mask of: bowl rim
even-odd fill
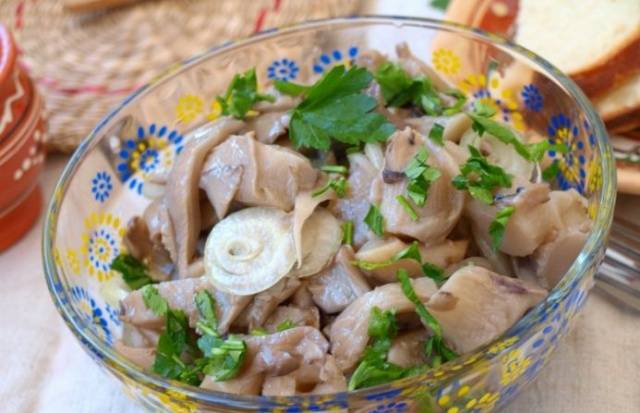
[[[282,397],[251,396],[206,390],[167,379],[153,373],[148,373],[133,363],[118,355],[115,349],[103,344],[101,339],[89,328],[84,328],[73,308],[68,305],[69,297],[59,280],[54,257],[54,242],[60,205],[69,186],[70,180],[88,153],[97,143],[98,134],[117,114],[137,97],[169,80],[198,63],[213,56],[285,34],[291,34],[335,25],[342,28],[357,21],[364,24],[399,24],[436,30],[445,30],[451,33],[486,42],[506,50],[532,66],[541,67],[547,76],[564,88],[583,113],[593,132],[601,156],[602,184],[593,228],[579,254],[561,280],[549,293],[547,297],[528,312],[512,328],[527,321],[553,297],[567,289],[570,283],[579,282],[585,275],[584,268],[588,263],[601,258],[601,250],[610,228],[615,204],[616,186],[616,171],[612,151],[604,124],[588,99],[574,82],[548,61],[529,50],[495,34],[460,24],[437,19],[389,15],[358,15],[354,16],[312,20],[282,28],[272,28],[251,35],[238,41],[228,41],[168,67],[149,83],[142,86],[130,94],[114,109],[105,116],[81,143],[71,157],[57,182],[47,208],[43,230],[41,249],[46,280],[51,297],[65,322],[87,352],[101,359],[100,364],[106,364],[131,378],[141,386],[152,386],[156,390],[178,392],[185,401],[219,404],[240,408],[253,408],[260,406],[293,402],[297,404],[319,395],[298,395]],[[380,393],[382,389],[397,390],[399,381],[405,386],[422,380],[428,377],[427,373],[372,387],[343,392],[323,394],[322,397],[344,399],[348,396],[363,397]],[[499,339],[464,357],[469,357],[484,354],[486,348]],[[510,350],[513,346],[509,346],[502,352]]]

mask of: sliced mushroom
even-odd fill
[[[302,235],[304,226],[306,222],[320,204],[330,199],[334,199],[336,194],[332,191],[328,191],[318,196],[313,196],[311,191],[303,191],[296,196],[293,214],[293,227],[292,227],[296,253],[296,258],[298,263],[297,268],[301,266],[304,255],[302,243],[303,238]],[[307,253],[309,250],[307,247]]]
[[[546,290],[526,283],[520,280],[499,275],[481,267],[470,265],[462,268],[455,272],[440,289],[427,303],[427,308],[441,325],[445,340],[452,345],[455,350],[463,354],[471,352],[499,337],[527,312],[526,311],[545,298],[547,294]]]
[[[175,235],[175,250],[177,254],[176,262],[180,276],[185,277],[194,254],[200,229],[199,193],[198,186],[203,163],[208,152],[234,132],[242,128],[244,123],[232,118],[224,117],[195,131],[188,137],[187,142],[178,156],[168,177],[165,195],[165,200]]]
[[[294,265],[295,259],[294,245],[291,233],[291,220],[288,214],[276,208],[253,207],[242,210],[228,216],[217,224],[209,234],[206,245],[204,258],[205,270],[213,285],[219,290],[236,295],[251,295],[267,290],[288,274]]]
[[[424,116],[417,118],[410,118],[405,120],[405,123],[413,128],[423,135],[427,137],[436,123],[444,127],[443,134],[444,141],[459,142],[470,128],[472,123],[471,119],[465,113],[459,113],[452,116],[431,117],[433,116]]]
[[[291,373],[283,376],[267,377],[264,382],[262,391],[262,395],[267,396],[290,396],[296,394],[319,394],[334,393],[347,390],[346,378],[338,368],[333,357],[329,355],[323,360],[307,365],[301,365],[300,368]]]
[[[339,218],[344,221],[350,221],[354,224],[353,237],[353,245],[358,247],[365,243],[372,235],[364,220],[370,206],[370,194],[372,185],[380,171],[374,165],[368,157],[362,154],[356,153],[348,156],[350,166],[349,171],[347,197],[340,199],[336,202],[336,211]]]
[[[297,152],[278,145],[268,145],[254,140],[252,132],[239,136],[233,136],[213,150],[206,160],[200,185],[207,193],[219,217],[225,217],[229,203],[233,200],[245,205],[256,206],[270,206],[288,211],[293,208],[296,195],[301,191],[312,189],[316,182],[318,174],[308,159]],[[216,197],[223,197],[217,201]]]
[[[405,368],[413,367],[423,365],[428,361],[425,355],[425,345],[426,341],[429,336],[429,332],[425,329],[420,329],[401,334],[393,340],[387,356],[388,361]]]
[[[419,249],[422,261],[430,263],[442,268],[445,268],[463,259],[466,253],[468,241],[464,240],[443,240],[445,241],[432,245],[428,245],[420,244]],[[384,262],[389,260],[402,250],[406,249],[409,245],[394,237],[387,237],[383,239],[371,240],[361,247],[355,255],[355,260],[377,263]],[[423,276],[421,264],[412,259],[402,259],[388,266],[366,271],[366,274],[372,277],[377,281],[382,283],[393,282],[396,280],[396,273],[398,269],[403,268],[408,271],[409,275],[413,277]]]
[[[369,340],[368,328],[371,311],[375,306],[383,310],[395,310],[396,315],[415,312],[415,305],[407,299],[401,288],[399,283],[390,283],[375,289],[361,296],[348,306],[336,319],[333,323],[330,331],[331,351],[340,369],[344,372],[351,371],[361,357]],[[434,282],[426,277],[410,280],[417,296],[423,302],[427,302],[431,296],[437,292],[437,288]]]
[[[372,200],[380,205],[380,210],[385,220],[385,232],[415,238],[425,243],[435,243],[444,240],[459,219],[464,203],[464,194],[453,187],[451,181],[459,172],[458,166],[444,148],[437,145],[411,129],[407,128],[401,131],[396,131],[389,139],[385,155],[385,168],[382,175],[378,176],[377,181],[383,183],[381,198]],[[407,180],[404,176],[404,170],[421,148],[426,148],[429,154],[427,163],[440,170],[441,176],[431,184],[425,206],[413,208],[419,218],[414,221],[397,199],[399,195],[406,196]],[[392,176],[398,178],[388,179]]]
[[[220,334],[226,333],[230,324],[251,301],[250,297],[237,296],[224,293],[214,289],[207,276],[199,278],[192,278],[163,282],[155,285],[161,297],[165,299],[170,308],[179,309],[186,313],[191,327],[195,327],[198,317],[198,313],[194,301],[194,297],[197,292],[206,289],[211,293],[216,302],[216,311],[218,315],[219,323],[218,330]],[[125,322],[137,327],[156,329],[162,328],[165,318],[156,314],[145,305],[141,289],[129,293],[120,303],[120,318]]]
[[[318,310],[315,306],[310,308],[300,308],[293,305],[287,305],[285,306],[278,306],[264,323],[263,326],[268,332],[276,332],[278,326],[285,322],[290,322],[294,326],[310,326],[319,329],[320,325],[320,315]]]
[[[353,251],[350,246],[346,246],[341,247],[332,265],[314,276],[309,278],[307,282],[307,287],[312,296],[313,300],[325,313],[332,314],[341,311],[360,296],[369,291],[370,287],[358,269],[351,264],[354,258]]]
[[[254,296],[253,300],[242,314],[234,322],[234,327],[244,327],[250,330],[254,328],[262,326],[268,318],[279,305],[288,299],[298,290],[301,285],[301,281],[296,278],[285,277],[272,287]]]
[[[156,281],[167,281],[175,268],[168,253],[157,237],[152,240],[147,226],[144,220],[138,216],[134,216],[129,222],[123,240],[128,252],[135,258],[141,261],[147,266],[148,270],[149,276]]]
[[[435,87],[440,90],[446,90],[451,89],[451,85],[439,74],[432,68],[423,61],[416,57],[411,51],[407,43],[405,42],[396,45],[396,53],[398,57],[398,64],[413,78],[423,76],[429,78]]]

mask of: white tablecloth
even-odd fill
[[[132,413],[143,411],[122,393],[116,380],[104,374],[84,352],[62,321],[53,305],[45,284],[41,260],[40,247],[42,219],[19,243],[0,255],[0,412],[79,413],[107,412]],[[594,291],[588,300],[584,312],[568,339],[562,343],[550,365],[542,371],[539,378],[506,410],[510,413],[534,412],[539,413],[640,413],[640,315],[609,301],[604,295]],[[48,161],[43,178],[44,193],[47,198],[67,158],[58,157]],[[640,200],[627,198],[622,201],[627,208],[639,208]]]

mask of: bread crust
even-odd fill
[[[640,72],[640,27],[634,37],[629,39],[626,44],[606,56],[603,56],[598,62],[594,62],[590,67],[579,72],[569,74],[572,78],[583,90],[588,97],[598,97],[615,88],[621,84],[631,76]]]

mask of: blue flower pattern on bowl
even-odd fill
[[[84,322],[92,326],[94,332],[108,343],[112,344],[112,335],[107,325],[107,321],[103,315],[103,310],[97,305],[96,301],[87,291],[87,290],[79,286],[73,286],[70,291],[72,300],[76,305]]]
[[[121,180],[126,183],[129,188],[141,195],[146,179],[149,175],[170,169],[176,156],[180,153],[183,146],[183,136],[175,130],[169,131],[167,126],[158,126],[152,122],[146,130],[143,126],[138,127],[136,137],[124,141],[118,155],[120,160],[117,169]]]
[[[275,79],[283,81],[288,81],[296,79],[299,71],[299,67],[293,59],[283,58],[278,60],[273,61],[271,65],[267,69],[267,75],[268,79],[274,80]]]
[[[92,180],[91,191],[96,201],[102,202],[106,201],[110,194],[113,188],[111,175],[105,171],[99,171]]]
[[[523,87],[521,92],[521,96],[523,100],[525,107],[530,110],[534,112],[540,112],[542,109],[544,104],[544,100],[542,95],[538,87],[532,84],[528,84]]]
[[[566,146],[567,150],[566,154],[560,154],[551,149],[548,153],[551,158],[559,159],[559,172],[557,176],[558,183],[561,189],[565,189],[575,188],[579,193],[584,193],[585,187],[586,170],[585,167],[586,162],[584,142],[579,139],[579,127],[569,117],[562,113],[552,116],[547,126],[547,131],[550,144],[562,144]]]
[[[352,66],[357,55],[358,57],[359,50],[357,46],[352,46],[345,51],[342,51],[335,49],[328,53],[321,54],[317,61],[314,62],[312,69],[314,73],[321,74],[335,65],[343,64],[348,67]]]

